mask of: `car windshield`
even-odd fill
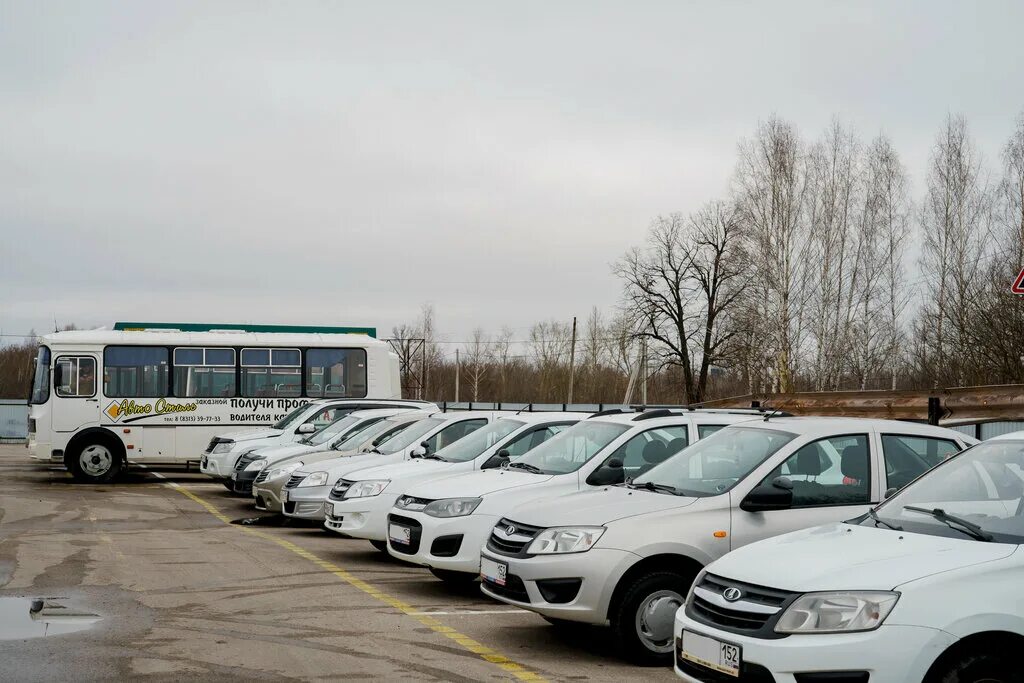
[[[288,429],[291,426],[297,424],[300,417],[310,408],[310,404],[303,404],[294,409],[282,418],[272,425],[272,428],[282,430]]]
[[[509,419],[500,419],[485,427],[479,429],[452,444],[437,451],[434,456],[449,462],[464,462],[474,459],[525,423],[521,421]]]
[[[389,419],[384,419],[368,425],[363,429],[355,431],[333,445],[333,449],[343,451],[356,450],[370,443],[377,438],[391,430],[396,429],[396,423]]]
[[[50,372],[49,368],[50,362],[50,351],[48,347],[44,346],[40,346],[36,357],[30,401],[33,404],[45,404],[49,397]]]
[[[351,415],[347,415],[322,428],[302,441],[311,445],[320,445],[329,441],[334,438],[347,432],[354,426],[364,421],[366,418],[359,418]]]
[[[404,449],[416,442],[424,435],[445,421],[440,418],[428,418],[422,420],[403,430],[392,438],[377,446],[377,450],[384,454],[394,453]]]
[[[616,423],[589,420],[585,420],[564,431],[526,453],[510,465],[510,469],[523,470],[541,474],[564,474],[576,471],[618,437],[628,430],[628,426]]]
[[[879,506],[876,511],[876,518],[866,517],[860,524],[899,527],[909,532],[951,537],[1019,544],[1024,542],[1024,438],[1017,440],[997,440],[981,443],[941,464]]]
[[[767,429],[732,426],[724,428],[684,449],[677,454],[633,480],[632,484],[641,485],[648,483],[674,487],[678,494],[700,497],[719,495],[729,490],[768,458],[797,436],[792,433]]]

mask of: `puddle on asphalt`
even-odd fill
[[[87,629],[100,621],[101,616],[66,606],[64,598],[0,598],[0,640],[16,640],[64,634]]]
[[[232,520],[231,524],[250,526],[283,526],[288,518],[282,515],[266,515],[264,516]]]

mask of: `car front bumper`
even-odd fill
[[[581,553],[542,555],[523,557],[512,557],[494,552],[484,547],[480,557],[507,564],[506,584],[502,586],[493,581],[484,579],[481,584],[483,592],[494,599],[531,610],[547,617],[593,624],[607,624],[610,599],[616,585],[624,573],[641,558],[633,553],[616,549],[596,547]]]
[[[240,456],[240,452],[232,452],[212,454],[208,452],[202,454],[200,461],[200,472],[216,479],[224,480],[229,478],[233,471],[234,466]]]
[[[388,525],[406,526],[411,529],[411,544],[404,546],[388,539],[388,551],[395,558],[436,569],[478,574],[480,565],[480,550],[499,517],[483,514],[472,514],[461,517],[447,518],[437,518],[419,512],[393,508],[388,517]]]
[[[387,541],[387,518],[398,497],[385,491],[376,496],[347,499],[340,501],[327,501],[329,515],[325,524],[327,528],[349,537],[380,541]]]
[[[717,629],[691,619],[681,607],[675,618],[674,632],[676,640],[674,669],[677,675],[689,683],[701,683],[726,677],[699,664],[679,659],[679,640],[683,630],[741,647],[741,680],[747,675],[753,680],[773,680],[777,683],[796,683],[798,674],[827,674],[835,681],[856,680],[855,675],[867,673],[871,683],[902,683],[922,680],[933,662],[947,647],[956,641],[955,636],[940,630],[918,626],[898,625],[884,625],[874,631],[849,633],[791,635],[776,639],[761,639]],[[850,678],[839,677],[840,672],[849,672]]]
[[[232,471],[230,478],[233,492],[242,495],[252,495],[254,482],[260,471],[251,471],[242,469],[242,471]]]
[[[281,493],[285,484],[291,475],[285,474],[284,476],[254,484],[252,491],[256,509],[271,512],[282,513]]]
[[[331,490],[332,485],[321,485],[323,486],[298,487],[282,490],[281,501],[282,511],[286,517],[290,517],[320,521],[325,521],[325,503]]]

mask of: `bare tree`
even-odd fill
[[[761,300],[754,302],[758,309],[749,318],[765,325],[759,332],[760,348],[767,347],[774,359],[775,384],[784,393],[794,391],[798,357],[803,339],[807,288],[808,240],[804,217],[807,185],[804,145],[791,124],[773,117],[760,124],[754,138],[741,142],[734,183],[740,221],[748,242],[747,248],[752,264],[751,275],[762,282]]]
[[[463,366],[465,370],[473,401],[479,401],[479,394],[481,383],[488,371],[488,362],[492,354],[490,337],[484,333],[483,329],[478,327],[472,332],[472,338],[468,344],[464,345],[464,355]]]

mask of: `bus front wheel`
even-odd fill
[[[94,436],[85,438],[66,459],[66,465],[76,480],[85,483],[103,484],[108,483],[116,478],[123,468],[123,457],[118,447],[113,443],[113,439]]]

